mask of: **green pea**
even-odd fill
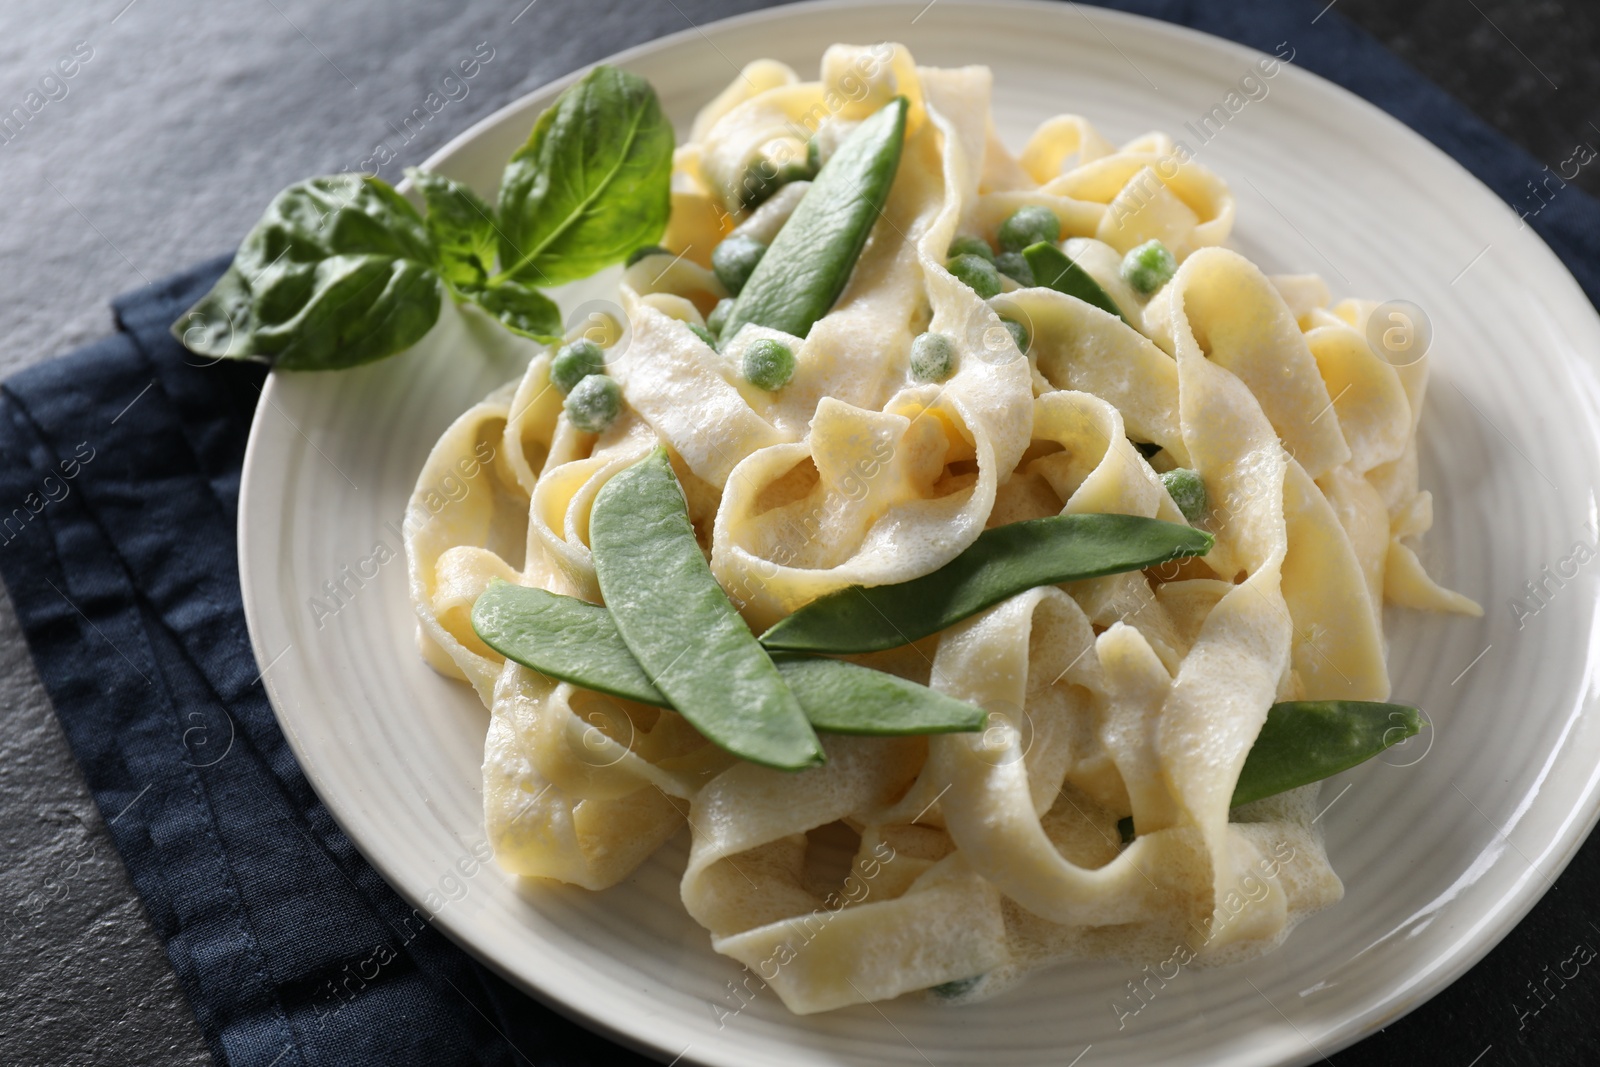
[[[944,333],[928,332],[917,336],[913,341],[910,358],[910,368],[914,379],[923,382],[941,382],[949,378],[955,369],[956,353],[953,341]]]
[[[946,255],[951,258],[966,254],[976,255],[992,263],[996,262],[995,254],[988,244],[980,238],[968,235],[959,235],[952,240]]]
[[[622,400],[621,389],[615,380],[603,374],[592,374],[580,380],[568,394],[562,408],[577,429],[593,433],[603,432],[613,423],[620,413]]]
[[[1029,331],[1025,325],[1014,319],[1002,317],[1000,322],[1011,335],[1019,350],[1024,354],[1028,352],[1031,339]]]
[[[658,245],[647,245],[636,249],[627,256],[625,266],[630,267],[645,258],[656,255],[664,255],[671,256],[675,255],[670,250]]]
[[[1130,250],[1121,261],[1120,271],[1122,278],[1134,289],[1142,295],[1150,295],[1167,283],[1177,271],[1177,263],[1172,253],[1158,240],[1150,240]]]
[[[716,339],[710,330],[700,324],[692,323],[687,323],[689,329],[693,333],[709,347],[715,348],[717,343]]]
[[[1204,517],[1208,509],[1208,496],[1204,482],[1195,470],[1185,468],[1177,468],[1161,475],[1162,483],[1186,519],[1193,523]]]
[[[706,320],[706,325],[713,335],[721,336],[724,327],[734,307],[735,300],[731,298],[722,298],[716,305]]]
[[[650,679],[623,639],[610,612],[604,607],[539,589],[495,580],[476,602],[471,616],[474,630],[492,649],[538,672],[599,692],[660,707],[673,706]],[[889,674],[835,659],[779,654],[773,660],[814,730],[836,733],[894,735],[975,731],[984,728],[987,716],[982,709]]]
[[[977,255],[968,253],[955,256],[948,261],[947,268],[957,279],[972,289],[983,299],[988,299],[998,294],[1001,290],[999,275],[993,263]]]
[[[763,242],[748,236],[735,234],[726,238],[713,250],[711,258],[713,269],[717,277],[730,292],[737,295],[746,283],[767,251],[767,247]]]
[[[1002,252],[995,260],[997,270],[1002,274],[1013,279],[1026,288],[1036,285],[1033,272],[1026,259],[1020,252]]]
[[[930,574],[899,584],[870,587],[852,586],[818,598],[769,628],[760,639],[767,648],[820,653],[857,653],[895,648],[934,633],[1018,593],[1039,586],[1136,570],[1174,559],[1206,554],[1214,542],[1212,536],[1193,527],[1135,516],[1108,514],[1073,514],[1012,523],[988,529],[954,560]]]
[[[1002,223],[997,234],[999,243],[1003,251],[1018,252],[1030,245],[1042,242],[1055,243],[1060,237],[1061,229],[1059,219],[1049,208],[1037,205],[1026,205],[1015,212]]]
[[[787,346],[771,338],[762,338],[753,342],[744,352],[741,369],[744,377],[753,385],[770,392],[783,388],[792,378],[795,368],[794,355]]]
[[[586,377],[605,373],[605,359],[603,349],[589,340],[578,340],[561,346],[552,359],[549,373],[551,381],[562,394],[570,394],[576,385]]]

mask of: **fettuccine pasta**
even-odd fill
[[[1429,578],[1416,550],[1433,517],[1429,494],[1418,489],[1416,436],[1429,364],[1390,365],[1365,340],[1368,302],[1333,303],[1317,278],[1271,278],[1226,244],[1236,209],[1227,185],[1159,132],[1116,147],[1077,115],[1046,121],[1014,156],[993,131],[988,68],[919,68],[903,46],[831,47],[814,82],[771,60],[753,63],[704,109],[675,155],[667,245],[682,256],[644,258],[625,270],[619,292],[629,340],[608,367],[623,393],[622,413],[599,435],[575,427],[550,383],[550,353],[459,418],[432,450],[406,519],[411,591],[427,662],[473,686],[491,714],[482,773],[486,826],[498,863],[511,872],[603,891],[686,827],[691,843],[681,898],[716,950],[744,964],[799,1014],[931,989],[949,1000],[981,999],[1043,965],[1070,958],[1242,960],[1272,949],[1302,919],[1343,895],[1322,846],[1313,785],[1229,811],[1236,778],[1271,704],[1282,699],[1386,699],[1382,604],[1475,614],[1478,606]],[[907,581],[945,566],[988,527],[1050,515],[1108,512],[1187,522],[1159,475],[1181,466],[1202,477],[1211,506],[1193,522],[1217,538],[1204,559],[1026,591],[914,645],[854,658],[988,709],[988,730],[928,737],[824,736],[825,765],[793,774],[738,761],[705,740],[677,714],[560,683],[495,654],[472,631],[471,605],[495,578],[600,602],[588,540],[588,512],[605,481],[664,444],[713,573],[756,633],[829,591]],[[753,154],[814,137],[825,153],[896,94],[909,101],[903,155],[888,199],[841,297],[802,339],[750,324],[716,350],[694,330],[727,291],[710,267],[710,251],[736,228],[769,242],[806,190],[799,180],[746,211],[738,189]],[[945,269],[957,233],[987,237],[1026,204],[1055,213],[1069,253],[1112,297],[1121,316],[1056,290],[1012,282],[987,301]],[[783,341],[796,356],[792,381],[769,392],[740,377],[740,353],[765,336]],[[1139,294],[1116,271],[1124,253],[1154,238],[1181,264],[1153,295]],[[955,340],[955,373],[937,385],[914,380],[908,361],[914,337],[931,329]],[[818,874],[823,839],[853,843],[848,876]],[[470,468],[468,490],[441,504],[431,487]],[[1030,340],[1024,355],[1000,317],[1024,324]],[[1131,814],[1140,832],[1124,845],[1116,823]]]

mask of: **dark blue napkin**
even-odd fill
[[[0,386],[0,503],[0,567],[45,686],[112,833],[218,1062],[245,1067],[489,1064],[591,1065],[645,1062],[518,992],[452,944],[400,899],[358,854],[306,782],[273,718],[245,632],[236,565],[235,520],[241,461],[263,374],[256,366],[206,365],[170,339],[166,329],[224,269],[222,258],[116,300],[117,335],[19,374]],[[1298,64],[1347,86],[1412,125],[1516,205],[1542,166],[1331,11],[1311,22],[1321,3],[1146,1],[1110,5],[1188,25],[1271,52],[1288,41]],[[1600,205],[1576,190],[1565,190],[1529,222],[1565,261],[1593,300],[1600,300]],[[1483,1041],[1460,1028],[1402,1029],[1349,1054],[1361,1060],[1466,1062]],[[1474,997],[1506,999],[1506,983],[1472,985],[1481,967],[1439,1000],[1451,1021],[1477,1015]],[[1595,850],[1590,848],[1563,879],[1594,884]],[[1530,977],[1551,959],[1534,940],[1517,961]]]

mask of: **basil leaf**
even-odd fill
[[[850,586],[818,598],[772,626],[760,638],[768,649],[839,653],[871,652],[901,646],[943,629],[1013,595],[1038,586],[1136,570],[1178,558],[1206,554],[1214,541],[1211,535],[1189,526],[1134,516],[1110,514],[1082,514],[1050,517],[1002,525],[986,531],[951,562],[927,575],[898,584],[873,587]]]
[[[248,284],[235,265],[230,265],[211,290],[177,320],[171,328],[172,334],[188,349],[197,354],[218,358],[241,359],[262,358],[250,349],[253,326],[252,298]]]
[[[233,265],[214,289],[173,325],[174,335],[198,354],[224,358],[270,360],[282,368],[316,370],[345,368],[383,358],[418,342],[437,321],[442,295],[436,251],[423,219],[412,205],[381,180],[352,173],[314,178],[291,186],[279,193],[237,251]]]
[[[556,303],[539,291],[512,281],[504,281],[492,287],[470,286],[461,289],[461,294],[476,303],[511,331],[547,344],[560,344],[563,327],[559,309]]]
[[[799,770],[825,762],[823,752],[794,695],[713,576],[690,525],[683,491],[661,446],[610,478],[595,497],[590,516],[590,541],[596,577],[618,631],[651,680],[702,735],[737,756],[776,769]]]
[[[639,76],[602,65],[563,92],[554,105],[539,117],[526,144],[507,162],[499,192],[499,259],[502,272],[490,281],[495,284],[508,278],[530,285],[547,286],[586,277],[626,257],[633,249],[657,242],[664,231],[670,208],[670,178],[675,137],[651,85]]]
[[[1278,702],[1272,706],[1246,758],[1229,804],[1232,808],[1327,778],[1360,764],[1421,731],[1422,720],[1418,708],[1396,703],[1343,700]],[[1133,839],[1134,829],[1131,816],[1118,822],[1125,842]]]
[[[539,672],[599,692],[655,706],[672,706],[634,658],[607,609],[578,599],[497,580],[474,602],[471,625],[483,641],[504,656]],[[825,732],[876,735],[907,735],[981,730],[987,722],[984,710],[899,677],[840,660],[786,655],[775,658],[776,666],[814,729]]]
[[[426,226],[438,253],[438,270],[448,285],[459,290],[484,284],[492,273],[497,247],[496,225],[493,208],[469,187],[450,179],[415,168],[409,168],[404,172],[422,194],[427,208]]]

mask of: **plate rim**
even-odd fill
[[[1251,1064],[1306,1065],[1352,1045],[1411,1013],[1460,979],[1505,939],[1550,891],[1600,821],[1600,768],[1597,764],[1572,810],[1543,852],[1544,873],[1530,862],[1528,870],[1481,915],[1472,933],[1456,939],[1424,967],[1411,972],[1416,982],[1331,1023],[1322,1041],[1297,1052],[1279,1050]],[[432,171],[517,114],[554,95],[600,65],[624,66],[640,57],[669,52],[714,30],[870,8],[925,8],[921,0],[795,0],[706,22],[644,41],[581,66],[511,99],[444,143],[417,166]],[[477,945],[461,913],[445,909],[430,913],[430,923],[476,961],[549,1008],[632,1050],[666,1063],[675,1051],[588,1008],[581,998],[562,995],[559,975],[546,975],[544,985],[487,946]],[[247,519],[260,494],[251,494],[252,471],[258,469],[265,420],[253,416],[241,470],[236,527],[242,607],[257,664],[270,660],[253,585],[245,576],[266,571],[251,561],[269,557]],[[280,708],[290,703],[268,672],[261,679],[278,726],[320,803],[361,856],[410,907],[425,908],[424,901],[404,889],[404,873],[367,849],[362,837],[330,799],[312,753]],[[1346,98],[1367,117],[1417,145],[1489,195],[1506,213],[1513,210],[1487,183],[1425,135],[1359,93],[1292,61],[1280,61],[1292,79],[1307,80]],[[1269,56],[1254,47],[1186,25],[1114,8],[1073,4],[1091,24],[1098,19],[1245,58]],[[1587,310],[1588,323],[1600,330],[1600,313],[1569,268],[1533,226],[1526,233]],[[1060,15],[1063,5],[1052,0],[946,0],[950,8],[1008,8]],[[687,1049],[671,1062],[731,1065],[739,1061],[697,1048],[692,1057]],[[262,386],[255,413],[276,404],[279,376],[273,369]],[[1578,703],[1584,715],[1600,708],[1600,693],[1592,688]],[[412,187],[407,178],[396,185],[403,194]]]

